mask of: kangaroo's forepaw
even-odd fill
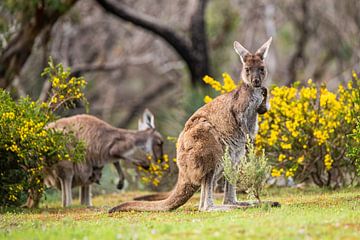
[[[118,190],[122,190],[124,186],[124,181],[123,180],[119,180],[118,185],[117,183],[117,188]]]
[[[225,211],[228,211],[239,208],[239,206],[231,205],[224,205],[220,206],[213,206],[205,207],[201,209],[198,210],[208,212]]]

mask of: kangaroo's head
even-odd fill
[[[251,53],[238,42],[236,40],[234,43],[234,48],[236,52],[240,57],[243,66],[242,68],[241,77],[244,82],[248,85],[255,87],[261,87],[267,75],[267,71],[265,63],[265,59],[267,55],[270,44],[271,44],[272,38],[271,38],[265,43],[253,54]]]
[[[158,160],[163,161],[163,145],[164,141],[162,135],[155,129],[154,116],[147,108],[138,122],[138,126],[139,132],[141,132],[143,140],[143,145],[142,143],[139,147],[149,155],[151,156],[154,161]],[[146,164],[149,164],[149,162],[146,158],[140,165],[141,165],[146,168]]]

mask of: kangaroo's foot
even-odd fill
[[[233,205],[222,205],[220,206],[212,206],[204,207],[198,210],[201,210],[199,211],[209,212],[224,211],[228,211],[236,209],[241,208],[241,206]]]

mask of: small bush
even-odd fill
[[[69,70],[64,70],[61,65],[54,66],[52,60],[49,60],[49,67],[45,69],[44,74],[52,84],[53,88],[48,102],[41,103],[33,101],[28,97],[19,99],[18,101],[13,100],[7,91],[0,89],[0,197],[0,206],[18,206],[24,203],[30,190],[41,197],[44,191],[43,176],[44,178],[44,168],[52,165],[60,160],[65,160],[80,161],[84,159],[85,147],[82,142],[78,142],[73,134],[64,134],[45,127],[49,122],[54,121],[56,117],[53,112],[61,106],[69,106],[74,100],[83,98],[82,90],[85,85],[85,81],[81,78],[69,78]]]
[[[263,189],[266,180],[270,173],[271,168],[265,155],[264,150],[259,156],[256,152],[254,145],[249,141],[247,143],[247,152],[245,156],[241,157],[238,163],[233,163],[230,157],[228,147],[226,150],[224,155],[222,159],[222,163],[224,168],[224,176],[229,183],[233,185],[237,185],[241,189],[245,190],[251,198],[255,198],[261,203],[260,195]]]

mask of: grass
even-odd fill
[[[265,207],[243,210],[239,209],[228,212],[197,212],[197,206],[199,195],[195,195],[187,204],[175,211],[171,212],[120,213],[110,216],[106,213],[109,208],[144,193],[133,193],[111,194],[98,196],[93,199],[93,204],[97,207],[89,208],[81,207],[76,200],[73,208],[61,209],[59,200],[49,199],[43,203],[41,209],[33,210],[16,210],[4,212],[0,215],[0,239],[154,239],[304,239],[308,238],[317,239],[359,239],[360,233],[360,188],[351,188],[338,191],[332,191],[316,189],[271,189],[262,199],[282,202],[282,208],[269,208]],[[217,195],[219,204],[222,196]]]

